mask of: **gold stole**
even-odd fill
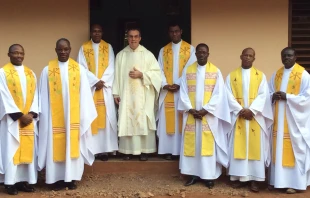
[[[62,86],[62,82],[60,70],[57,59],[49,62],[48,69],[49,86],[50,102],[52,119],[53,141],[53,158],[54,162],[64,162],[66,159],[66,133],[67,129],[64,115],[65,113],[63,103]],[[79,64],[70,58],[68,65],[69,92],[70,102],[69,104],[70,108],[70,113],[68,118],[70,121],[70,158],[78,158],[80,155],[79,143],[80,137],[79,129],[80,131],[80,69]]]
[[[287,167],[294,167],[295,165],[295,158],[290,137],[287,120],[286,113],[285,111],[284,118],[284,130],[283,143],[282,162],[282,166]],[[301,82],[302,78],[302,74],[305,69],[303,67],[296,63],[293,69],[290,74],[289,81],[287,87],[286,93],[297,95],[299,94],[300,90]],[[278,119],[278,115],[279,103],[280,102],[276,101],[275,106],[274,122],[273,135],[273,163],[275,163],[276,155],[276,150]],[[276,91],[280,91],[282,80],[284,70],[284,66],[277,71],[275,78],[275,89]]]
[[[250,160],[261,160],[261,130],[259,125],[257,121],[253,118],[249,123],[249,137],[248,148],[246,142],[247,135],[246,126],[246,120],[238,116],[235,126],[234,139],[234,159],[244,159],[248,158]],[[248,99],[249,105],[250,106],[257,96],[259,87],[261,83],[263,77],[263,73],[255,68],[254,67],[250,68],[250,77],[249,98],[243,98],[242,68],[240,67],[234,71],[230,73],[230,83],[233,94],[236,99],[241,106],[244,107],[244,99]],[[246,155],[248,149],[248,156]]]
[[[195,152],[196,147],[195,143],[196,139],[196,121],[192,114],[188,114],[188,118],[186,124],[184,134],[184,156],[195,156]],[[207,104],[211,98],[217,79],[218,73],[218,68],[211,63],[207,62],[205,73],[204,90],[204,97],[203,104]],[[215,144],[213,135],[210,129],[205,115],[202,120],[202,127],[201,152],[201,156],[212,156],[214,153],[214,144]],[[198,65],[197,62],[187,68],[186,75],[187,80],[188,92],[192,107],[195,109],[196,107],[196,83],[197,69]]]
[[[10,62],[3,67],[6,77],[7,85],[16,105],[23,114],[28,114],[30,110],[34,98],[36,87],[36,81],[32,71],[28,67],[24,66],[24,71],[26,78],[27,87],[26,98],[26,102],[24,105],[23,95],[19,76],[13,65]],[[13,160],[14,165],[23,164],[30,164],[33,162],[34,148],[34,126],[33,122],[27,126],[23,128],[19,128],[20,145],[15,154]]]
[[[176,130],[175,127],[175,110],[174,97],[174,93],[168,91],[168,92],[165,99],[165,106],[166,128],[166,133],[169,134],[174,134]],[[174,64],[173,62],[174,56],[172,48],[172,43],[168,43],[164,48],[163,51],[164,73],[168,84],[171,85],[173,84],[173,72]],[[183,69],[185,66],[190,57],[190,44],[182,40],[179,53],[179,77],[181,77]],[[179,121],[179,132],[182,133],[182,120],[183,118],[181,113],[177,112]]]
[[[95,91],[93,98],[95,103],[98,116],[93,122],[91,126],[92,132],[92,134],[98,134],[98,129],[104,129],[106,126],[106,108],[104,99],[104,95],[102,90],[98,91]],[[109,63],[109,45],[105,41],[101,40],[99,47],[98,68],[97,78],[101,79]],[[94,74],[96,74],[96,64],[94,54],[95,53],[92,47],[92,41],[87,42],[83,44],[83,49],[84,55],[86,59],[89,70]]]

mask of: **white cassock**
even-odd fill
[[[21,112],[16,105],[8,87],[4,70],[1,67],[0,72],[0,94],[1,98],[0,117],[1,121],[0,130],[1,130],[0,135],[1,147],[0,151],[2,151],[2,161],[3,171],[4,175],[0,175],[0,182],[3,182],[7,185],[13,185],[18,182],[28,182],[29,184],[33,184],[37,183],[37,158],[38,146],[37,148],[38,135],[37,122],[39,118],[33,118],[34,130],[34,148],[33,159],[31,164],[26,164],[14,165],[13,159],[16,152],[20,145],[19,128],[19,124],[18,120],[14,121],[8,114],[14,113]],[[20,66],[14,66],[18,73],[20,80],[24,103],[24,105],[26,101],[27,87],[27,82],[26,77],[24,71],[24,65]],[[32,104],[29,112],[33,112],[39,115],[38,98],[38,92],[36,88],[36,90]]]
[[[249,102],[247,99],[249,98],[251,74],[250,69],[242,69],[242,81],[243,89],[244,107],[249,109],[253,112],[255,120],[259,123],[261,131],[260,135],[261,137],[261,145],[260,150],[261,156],[260,160],[253,160],[245,159],[243,160],[234,158],[234,144],[235,124],[238,117],[238,113],[243,109],[241,105],[237,101],[234,97],[231,87],[230,79],[230,75],[227,76],[226,81],[226,87],[228,91],[227,97],[229,102],[231,116],[233,127],[230,131],[228,135],[229,166],[228,173],[232,181],[238,180],[243,182],[252,180],[257,181],[265,181],[265,167],[269,166],[271,157],[270,154],[270,142],[271,128],[273,121],[273,116],[271,103],[268,85],[265,75],[263,75],[263,78],[259,87],[257,96],[249,107]],[[246,148],[248,148],[249,126],[249,122],[250,121],[246,120]],[[247,152],[245,156],[248,156]]]
[[[41,170],[46,166],[46,183],[51,184],[61,180],[66,182],[70,182],[73,180],[81,180],[84,169],[84,164],[92,165],[94,158],[94,154],[90,151],[92,150],[91,137],[91,131],[90,127],[92,122],[97,116],[96,109],[94,104],[92,95],[87,78],[86,71],[83,66],[80,66],[80,155],[78,159],[70,159],[70,122],[69,118],[70,114],[70,106],[69,108],[70,100],[68,80],[68,62],[59,62],[59,66],[61,75],[63,104],[65,113],[66,133],[66,162],[53,162],[53,137],[52,122],[49,90],[48,71],[48,65],[43,69],[40,80],[40,88],[39,92],[40,98],[40,104],[39,147],[39,152],[38,161],[39,169]]]
[[[166,133],[166,124],[165,109],[165,105],[164,101],[168,92],[167,90],[161,89],[159,100],[159,109],[156,118],[157,121],[158,119],[157,135],[159,139],[158,144],[158,154],[165,154],[180,155],[181,141],[182,134],[179,132],[183,129],[179,129],[179,122],[177,110],[178,103],[179,97],[179,92],[174,93],[175,115],[176,117],[175,122],[175,126],[176,132],[172,135]],[[180,85],[181,77],[179,77],[179,53],[182,41],[176,44],[172,43],[172,48],[174,56],[173,59],[173,83]],[[162,89],[167,83],[166,78],[164,72],[163,53],[163,49],[162,47],[159,53],[158,62],[161,69],[162,85]],[[192,64],[196,61],[195,48],[191,46],[190,54],[191,54],[189,59],[184,68]]]
[[[179,167],[182,174],[198,176],[202,179],[212,180],[218,178],[222,172],[222,166],[227,167],[228,163],[227,140],[226,132],[231,128],[229,110],[224,81],[220,70],[218,70],[218,77],[209,103],[203,105],[204,96],[205,74],[205,70],[206,66],[198,66],[197,70],[196,89],[196,110],[204,109],[208,111],[206,118],[215,140],[214,156],[201,156],[202,125],[201,120],[196,119],[196,143],[195,156],[193,157],[184,156],[184,131],[188,115],[187,111],[193,108],[192,107],[188,94],[186,75],[186,70],[184,70],[181,82],[180,94],[180,98],[177,110],[184,111],[183,122],[183,130]]]
[[[114,77],[114,53],[111,45],[109,43],[109,64],[105,71],[100,79],[97,78],[98,72],[98,62],[99,48],[99,44],[92,42],[92,46],[94,50],[94,54],[96,66],[96,72],[95,76],[90,70],[89,72],[87,64],[84,54],[83,50],[83,46],[81,46],[78,56],[77,60],[80,65],[84,66],[87,71],[88,78],[90,85],[92,88],[92,92],[94,95],[95,89],[94,85],[100,80],[104,81],[106,87],[103,87],[102,92],[103,90],[105,104],[106,108],[106,129],[99,129],[97,134],[91,136],[92,143],[93,147],[93,153],[97,154],[98,153],[103,153],[117,151],[118,149],[117,121],[116,114],[116,110],[112,92],[112,88]]]
[[[134,51],[129,46],[125,47],[122,51],[117,54],[115,68],[115,79],[113,85],[113,95],[116,97],[120,97],[118,127],[120,140],[119,147],[119,153],[138,155],[142,153],[151,153],[156,152],[156,143],[155,132],[156,128],[155,115],[156,103],[160,89],[161,83],[160,69],[157,61],[153,54],[140,44]],[[143,79],[134,79],[129,77],[129,72],[133,70],[134,67],[143,73]]]
[[[291,188],[299,190],[306,190],[307,186],[310,185],[310,119],[310,77],[307,71],[303,70],[299,95],[287,94],[286,93],[287,101],[279,100],[278,121],[278,125],[276,154],[275,165],[272,161],[270,169],[270,184],[277,188]],[[284,127],[284,117],[285,111],[291,140],[295,158],[295,167],[290,168],[282,166],[282,159]],[[291,71],[292,71],[293,67],[289,69],[284,69],[280,91],[286,92]],[[274,82],[276,72],[274,73],[269,84],[271,95],[276,92]]]

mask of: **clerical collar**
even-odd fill
[[[99,45],[100,43],[101,42],[97,43],[95,43],[91,38],[92,44]]]
[[[139,46],[135,49],[133,49],[129,46],[130,51],[133,52],[137,52],[140,46],[140,43]]]
[[[286,68],[285,67],[284,65],[284,70],[289,71],[293,70],[294,67],[296,63],[292,66],[292,67],[288,69]]]
[[[179,41],[181,42],[175,43],[172,42],[172,45],[180,45],[182,41],[182,39]]]
[[[69,58],[66,62],[62,62],[58,60],[59,64],[65,64],[69,62]]]
[[[19,66],[16,65],[12,65],[17,69],[18,68],[23,68],[24,67],[23,64]]]

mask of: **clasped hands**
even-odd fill
[[[243,108],[241,111],[240,109],[239,116],[247,120],[252,120],[254,116],[253,112],[249,109]]]
[[[100,80],[94,85],[96,89],[96,91],[97,91],[101,90],[103,87],[107,87],[105,86],[105,82],[101,80]]]
[[[20,127],[23,128],[27,126],[32,123],[33,119],[33,115],[30,113],[26,114],[25,114],[19,118],[20,123]]]
[[[287,98],[286,97],[286,93],[281,91],[276,91],[278,92],[273,93],[272,100],[272,102],[279,100],[286,100]]]
[[[195,119],[197,119],[202,120],[202,119],[208,112],[207,110],[203,109],[200,110],[190,109],[188,112],[193,115]]]
[[[179,91],[180,87],[180,86],[176,84],[171,84],[173,85],[166,85],[162,88],[171,92],[175,92]]]

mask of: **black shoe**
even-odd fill
[[[206,180],[205,184],[207,188],[208,187],[210,189],[212,189],[214,186],[214,181],[212,180]]]
[[[166,154],[164,159],[167,160],[172,160],[172,155],[170,154]]]
[[[66,188],[64,181],[58,181],[54,183],[52,187],[52,190],[57,191],[58,191],[62,190]]]
[[[189,186],[195,184],[199,179],[199,177],[193,176],[194,177],[190,177],[192,178],[188,180],[184,185],[185,186]]]
[[[131,159],[130,155],[124,154],[123,159],[123,160],[127,161]]]
[[[76,186],[75,181],[71,181],[73,182],[65,182],[66,187],[68,187],[68,189],[73,190],[77,189],[77,184]]]
[[[103,154],[100,156],[100,160],[103,161],[108,161],[108,154]]]
[[[16,185],[5,185],[5,188],[8,194],[11,195],[17,195],[18,193],[18,191],[16,187],[14,186]]]
[[[141,154],[139,158],[140,161],[148,161],[148,155],[144,153],[141,153]]]
[[[259,192],[259,187],[258,182],[254,181],[251,181],[250,188],[251,191],[257,193]]]
[[[244,182],[237,181],[233,182],[232,187],[232,188],[237,189],[242,188],[248,185],[248,182]]]
[[[16,183],[15,185],[18,191],[29,192],[35,192],[35,188],[30,185],[26,182],[18,182],[20,183]]]

